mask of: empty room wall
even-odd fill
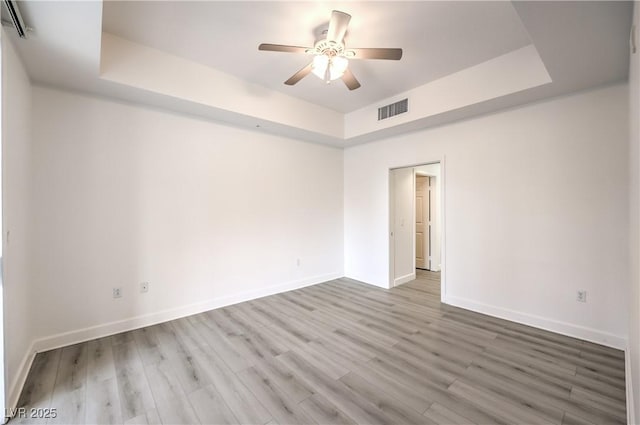
[[[32,266],[29,261],[30,203],[29,198],[31,175],[32,170],[30,161],[31,91],[31,84],[23,66],[8,38],[3,33],[2,40],[2,168],[3,238],[3,292],[5,355],[5,394],[13,396],[14,400],[8,400],[7,407],[13,407],[17,388],[20,384],[20,375],[32,337],[31,318],[33,305],[29,289],[30,277],[29,272]]]
[[[56,90],[34,87],[34,188],[33,287],[38,296],[32,310],[36,317],[37,348],[48,347],[208,309],[225,304],[343,276],[343,155],[341,150],[219,124],[187,116]],[[143,295],[138,288],[141,282],[150,282],[150,291]],[[123,298],[112,299],[113,287],[123,288]]]
[[[621,84],[524,106],[448,125],[345,149],[345,275],[386,288],[389,282],[389,221],[388,176],[390,168],[443,160],[445,224],[442,265],[446,278],[446,302],[456,305],[619,347],[626,346],[627,328],[628,203],[627,159],[628,119],[627,84]],[[576,292],[580,289],[588,290],[588,303],[576,302]]]

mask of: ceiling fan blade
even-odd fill
[[[289,53],[307,53],[308,48],[304,47],[284,45],[274,44],[263,43],[259,45],[258,49],[262,51],[288,52]]]
[[[396,60],[401,60],[403,53],[402,49],[398,48],[355,48],[347,50],[345,56],[350,59],[373,59]]]
[[[342,43],[344,37],[346,33],[349,22],[351,18],[351,15],[335,10],[332,13],[328,28],[326,40],[333,41],[337,43]]]
[[[347,68],[342,77],[342,79],[345,84],[348,88],[350,90],[354,90],[360,87],[361,87],[361,85],[350,70],[350,69]]]
[[[308,65],[301,69],[288,79],[284,84],[289,85],[294,85],[300,81],[300,80],[312,72],[313,62],[312,62],[308,64]]]

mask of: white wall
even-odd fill
[[[31,85],[25,70],[8,37],[3,33],[2,38],[2,169],[3,239],[3,286],[5,354],[5,394],[11,398],[6,401],[9,408],[16,400],[23,376],[20,375],[32,337],[31,316],[33,309],[32,300],[29,290],[31,264],[29,262],[30,203],[29,198],[32,167],[30,163],[31,111]]]
[[[33,290],[39,296],[32,300],[31,313],[35,315],[36,348],[48,347],[211,308],[215,306],[343,276],[343,163],[341,150],[222,125],[172,113],[50,89],[34,87],[34,225]],[[139,283],[150,281],[150,293],[139,294]],[[112,299],[113,286],[125,290],[122,299]]]
[[[446,275],[446,300],[450,303],[611,345],[625,346],[627,333],[627,285],[628,247],[627,156],[628,122],[627,87],[623,84],[563,97],[457,123],[350,148],[345,151],[345,272],[347,276],[384,287],[389,269],[387,232],[389,220],[388,169],[444,159],[445,238],[443,271]],[[576,303],[577,289],[588,290],[588,303]]]
[[[394,207],[392,211],[393,232],[392,241],[395,247],[393,254],[394,261],[393,286],[399,285],[415,279],[415,199],[415,183],[414,172],[412,168],[404,168],[391,171],[390,177],[393,182],[393,203]],[[390,282],[387,282],[387,288]]]
[[[432,181],[433,187],[431,211],[432,216],[431,219],[432,224],[431,241],[431,271],[440,271],[441,267],[441,194],[441,185],[442,181],[441,170],[441,165],[436,163],[415,167],[416,173],[433,177]],[[425,238],[425,246],[429,241]],[[428,252],[426,248],[424,252]],[[434,179],[436,184],[433,184]]]
[[[629,82],[630,108],[629,112],[630,120],[630,183],[629,187],[630,209],[630,266],[631,274],[629,294],[629,343],[627,367],[627,385],[630,390],[627,397],[630,417],[630,423],[638,423],[640,419],[640,206],[640,91],[640,38],[637,34],[640,30],[640,4],[637,0],[634,4],[634,13],[633,22],[636,28],[637,52],[630,56],[630,69]]]

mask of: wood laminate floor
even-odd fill
[[[57,417],[43,420],[14,418],[11,423],[73,423],[178,424],[187,423],[314,424],[621,424],[626,422],[624,352],[441,304],[438,273],[419,271],[417,280],[390,290],[379,289],[345,278],[208,312],[178,320],[38,354],[31,369],[18,405],[30,409],[56,409]]]

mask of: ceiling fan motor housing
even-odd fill
[[[325,55],[331,57],[342,55],[345,51],[345,47],[343,43],[337,43],[334,41],[324,39],[319,41],[315,43],[313,51],[316,54],[320,54]]]

